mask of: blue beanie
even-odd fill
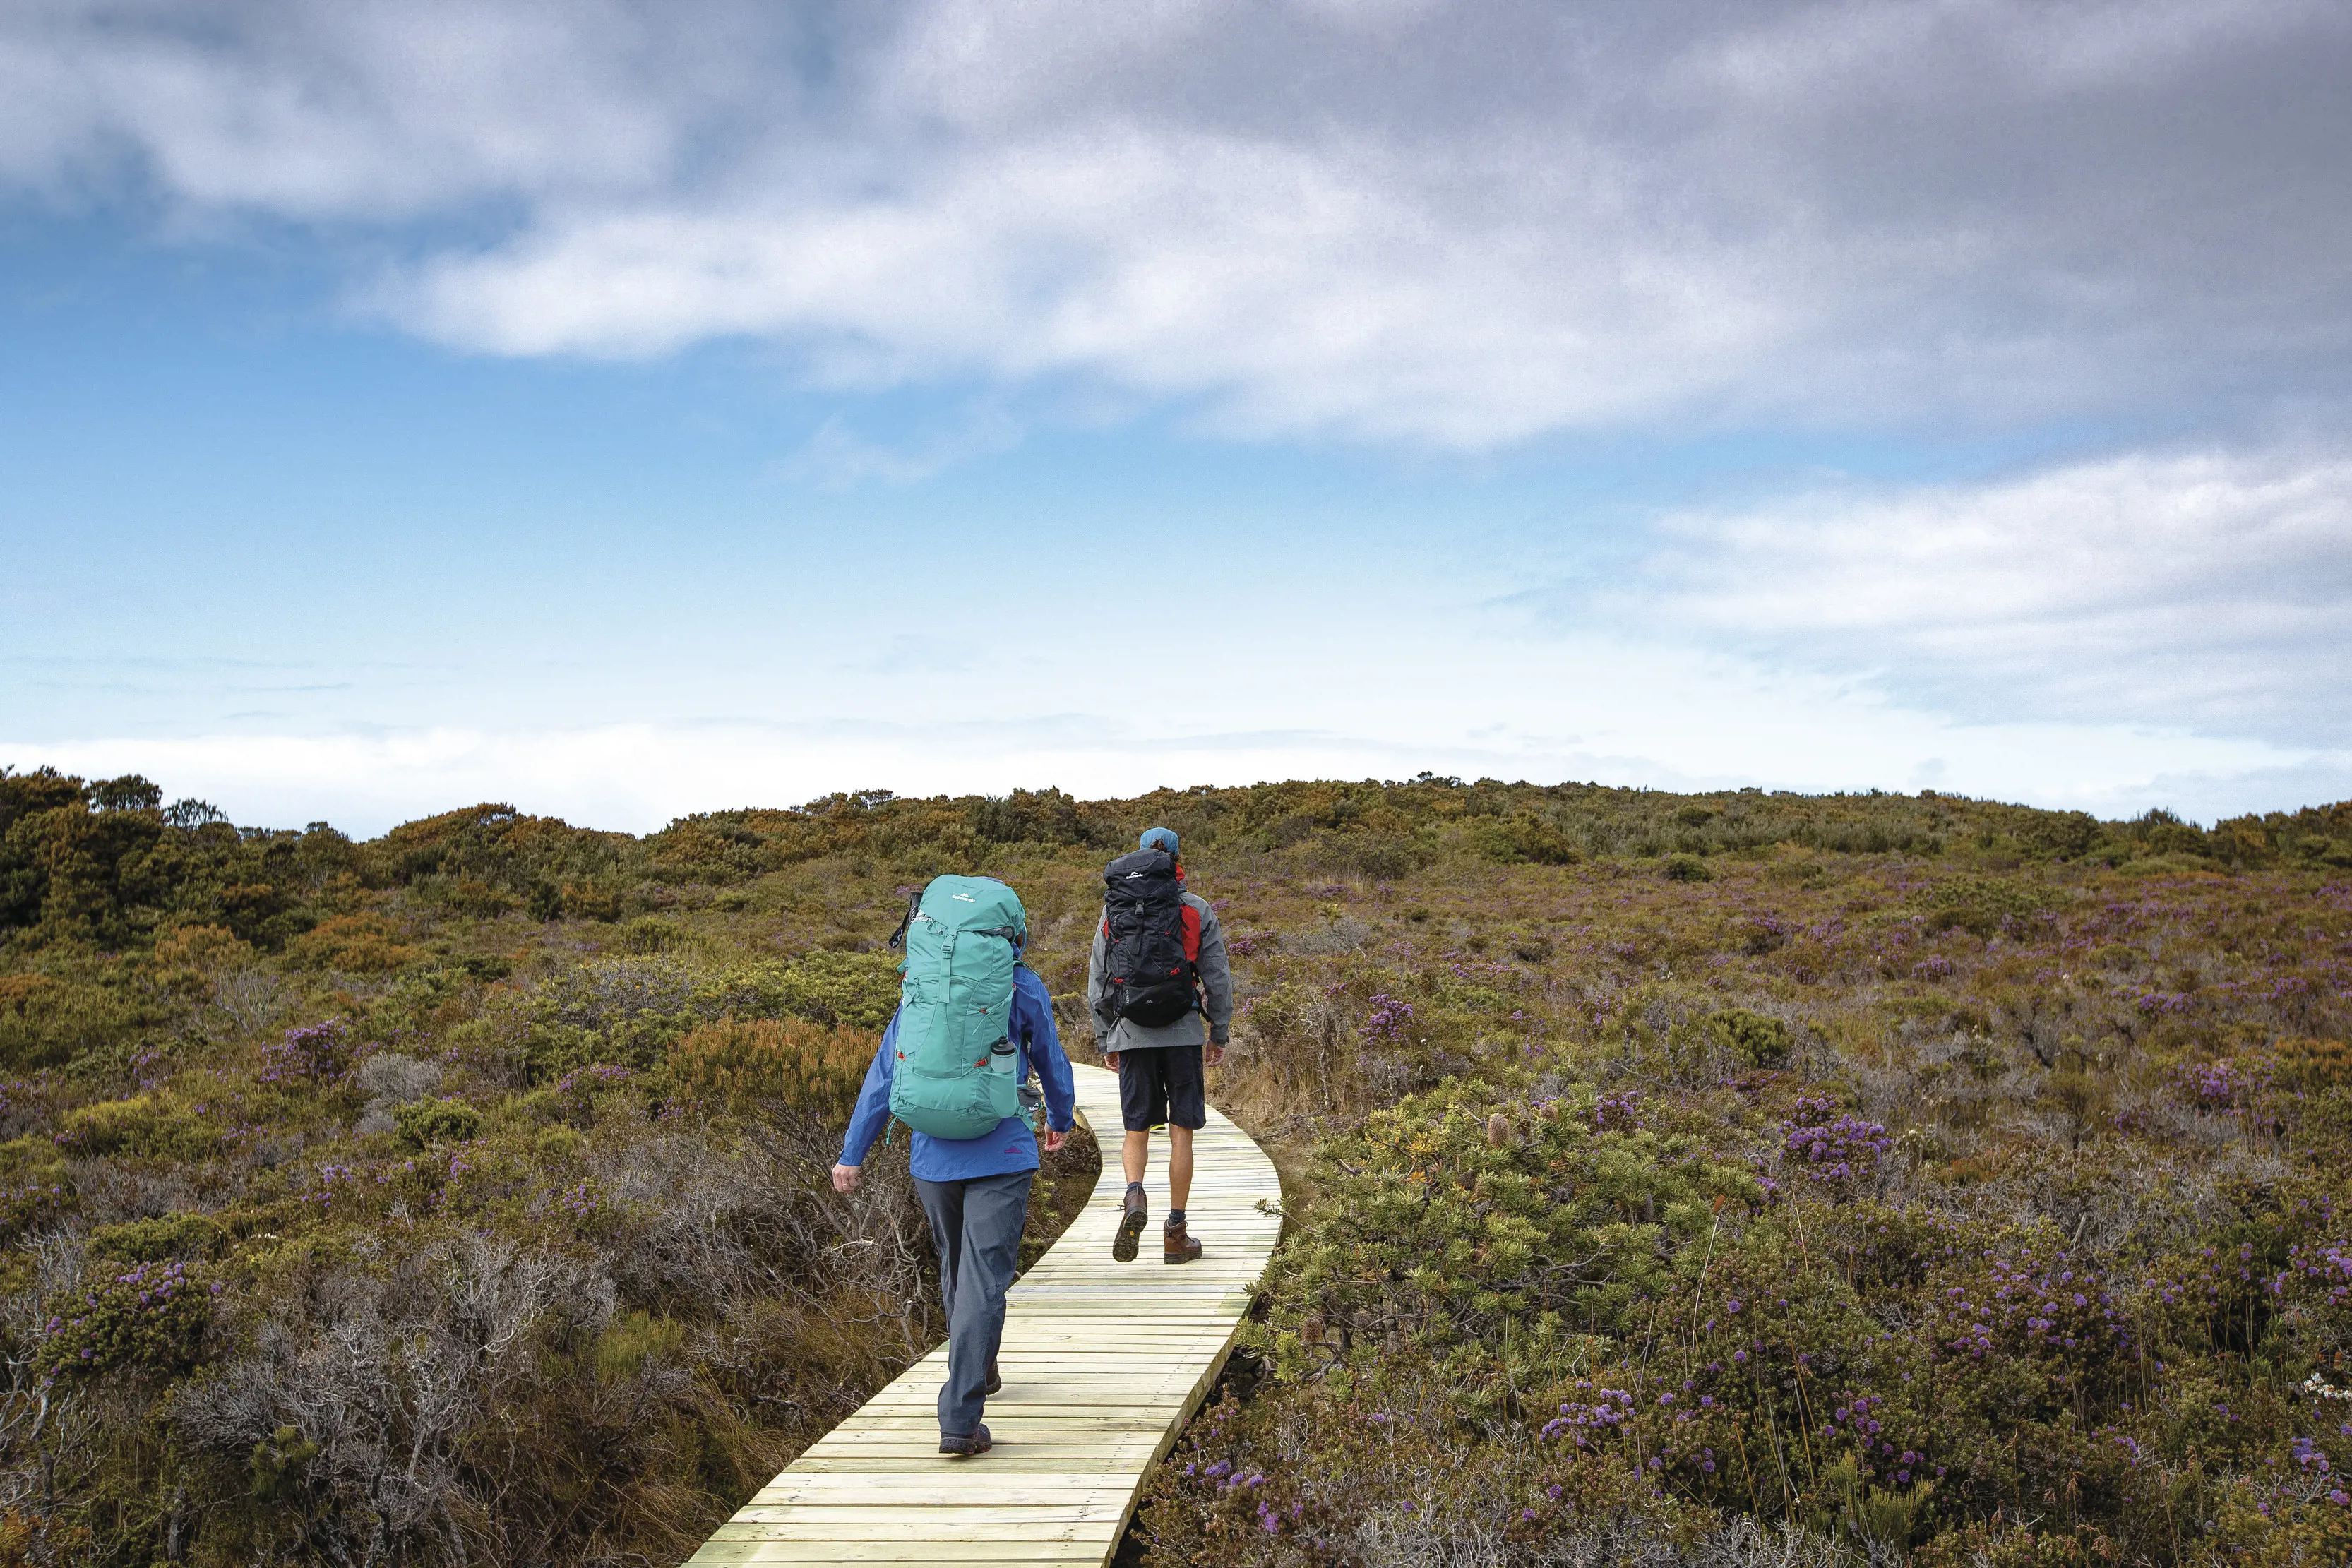
[[[1179,837],[1172,830],[1163,827],[1154,827],[1145,831],[1139,838],[1139,848],[1162,850],[1174,858],[1179,852]]]

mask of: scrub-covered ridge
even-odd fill
[[[0,775],[0,1562],[671,1562],[759,1484],[937,1338],[924,1236],[893,1145],[855,1200],[826,1185],[842,1115],[897,993],[887,937],[912,885],[945,870],[999,875],[1020,891],[1073,1053],[1100,864],[1153,821],[1181,831],[1192,885],[1221,907],[1244,1007],[1213,1092],[1285,1166],[1289,1224],[1234,1374],[1154,1481],[1128,1552],[1156,1563],[1912,1562],[1928,1564],[2332,1563],[2351,1559],[2352,1275],[2352,805],[2197,827],[2158,814],[2127,824],[1937,796],[1678,795],[1444,779],[1163,792],[1132,801],[835,796],[796,810],[710,813],[635,839],[486,806],[408,824],[377,839],[239,829],[136,778],[92,783],[44,772]],[[1092,1149],[1051,1161],[1033,1249],[1092,1187]]]

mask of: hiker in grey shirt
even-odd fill
[[[1105,911],[1093,941],[1087,998],[1098,1051],[1119,1075],[1125,1133],[1121,1156],[1127,1185],[1124,1211],[1112,1252],[1117,1261],[1133,1261],[1149,1213],[1144,1186],[1150,1128],[1164,1123],[1168,1126],[1170,1209],[1164,1227],[1163,1261],[1181,1265],[1202,1256],[1202,1244],[1188,1232],[1185,1209],[1193,1171],[1192,1132],[1205,1124],[1203,1068],[1220,1062],[1230,1033],[1234,994],[1225,944],[1216,915],[1206,901],[1185,888],[1177,858],[1178,835],[1159,826],[1141,834],[1139,850],[1114,862],[1105,872]]]

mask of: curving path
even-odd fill
[[[1279,1184],[1274,1166],[1255,1143],[1213,1107],[1196,1139],[1196,1173],[1187,1213],[1207,1252],[1197,1263],[1171,1269],[1158,1260],[1158,1222],[1167,1210],[1164,1138],[1155,1138],[1150,1181],[1154,1218],[1136,1263],[1115,1264],[1109,1254],[1124,1190],[1116,1140],[1120,1119],[1116,1073],[1074,1065],[1079,1113],[1104,1134],[1104,1171],[1087,1207],[1011,1291],[1000,1362],[1003,1390],[986,1403],[993,1451],[972,1460],[938,1455],[935,1400],[945,1369],[945,1346],[926,1356],[774,1479],[690,1558],[691,1564],[940,1563],[945,1563],[1106,1564],[1117,1545],[1150,1469],[1166,1451],[1222,1368],[1278,1232]]]

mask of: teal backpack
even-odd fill
[[[1025,933],[1025,914],[1013,890],[992,879],[946,874],[929,883],[900,927],[906,951],[889,1103],[890,1114],[916,1130],[944,1140],[981,1137],[1018,1112],[1019,1052],[1007,1037],[1015,972]]]

